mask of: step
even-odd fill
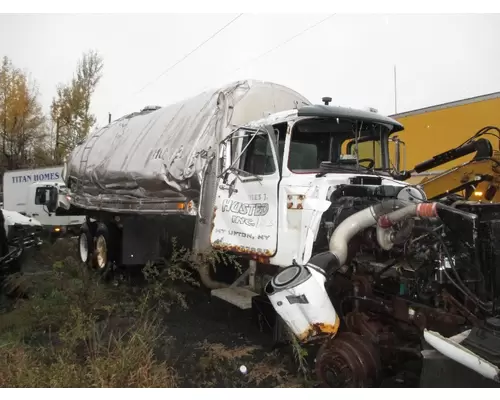
[[[244,287],[229,287],[225,288],[215,289],[211,291],[211,296],[218,298],[239,308],[243,310],[251,309],[252,305],[252,298],[258,294],[251,290]]]

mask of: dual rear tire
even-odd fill
[[[103,274],[107,274],[112,270],[113,264],[117,261],[115,247],[113,244],[108,227],[105,223],[97,222],[92,230],[90,223],[84,223],[81,228],[78,243],[78,248],[79,258],[81,262]]]

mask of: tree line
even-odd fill
[[[103,67],[103,59],[99,53],[93,50],[84,53],[78,61],[72,80],[58,85],[48,113],[44,113],[40,101],[40,93],[35,79],[27,72],[16,66],[7,56],[3,57],[0,68],[0,173],[10,169],[33,168],[60,165],[67,154],[96,127],[96,118],[90,111],[91,100],[97,86],[102,77]]]

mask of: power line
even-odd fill
[[[310,26],[303,30],[281,43],[262,54],[247,62],[246,62],[240,67],[231,72],[232,73],[236,72],[248,65],[251,64],[259,59],[264,57],[282,47],[310,30],[313,29],[326,21],[334,16],[336,14],[330,14],[329,16]]]
[[[227,28],[243,15],[243,13],[240,13],[234,18],[210,36],[191,51],[184,56],[179,60],[170,66],[165,70],[156,78],[152,81],[143,86],[140,90],[132,95],[135,96],[154,83],[173,69],[178,65],[184,61],[194,53],[219,34]]]
[[[279,49],[295,39],[325,22],[334,16],[336,14],[330,14],[325,18],[299,32],[281,43],[260,55],[244,63],[239,67],[231,72],[232,73],[236,72],[260,59]],[[134,96],[138,94],[170,71],[211,40],[242,16],[245,13],[240,13],[234,18],[217,31],[182,58],[162,72],[156,79],[147,84],[134,94]],[[211,86],[207,86],[201,91],[203,92]]]
[[[311,30],[323,23],[334,16],[336,14],[331,14],[323,19],[299,32],[291,37],[280,43],[276,46],[256,57],[248,61],[244,62],[241,66],[234,70],[228,73],[225,73],[225,75],[234,73],[262,58],[282,47],[292,41],[298,37]],[[210,85],[203,88],[202,92],[210,88]]]

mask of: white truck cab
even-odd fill
[[[49,187],[55,187],[62,195],[66,190],[66,186],[62,178],[62,173],[63,167],[51,167],[29,170],[20,170],[8,171],[4,173],[3,182],[3,190],[4,208],[11,211],[15,211],[28,217],[37,219],[52,239],[77,230],[84,220],[84,217],[78,216],[57,216],[53,213],[49,212],[46,205],[46,200],[50,194]]]
[[[296,262],[302,265],[311,258],[322,215],[330,206],[330,197],[334,190],[343,185],[361,184],[365,186],[401,188],[407,185],[391,177],[391,164],[389,154],[389,136],[402,128],[396,122],[373,111],[352,110],[347,108],[316,105],[278,113],[251,123],[232,132],[223,143],[221,153],[223,168],[221,183],[217,188],[211,244],[216,248],[249,254],[276,266],[286,266]],[[402,191],[399,196],[405,199],[412,196],[421,196],[413,187],[409,191]]]

